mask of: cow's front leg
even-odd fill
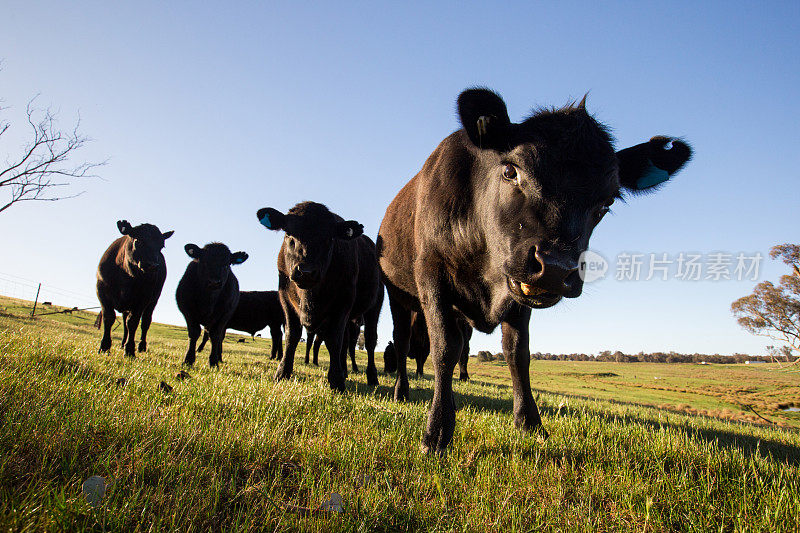
[[[292,374],[295,351],[300,339],[302,332],[302,328],[299,317],[289,302],[281,292],[280,299],[284,309],[285,323],[285,331],[287,340],[286,347],[275,374],[275,380],[288,379]]]
[[[527,431],[540,430],[545,439],[548,435],[543,427],[539,411],[531,392],[529,372],[530,359],[529,344],[529,330],[530,310],[515,303],[502,323],[502,343],[504,354],[512,377],[514,422],[517,427]]]
[[[212,368],[217,367],[222,361],[222,346],[226,332],[226,329],[224,325],[216,324],[208,329],[209,338],[211,343],[211,348],[209,356],[209,366]],[[227,319],[226,321],[223,323],[227,323]]]
[[[331,388],[340,392],[344,392],[347,367],[345,339],[346,335],[346,318],[344,317],[339,320],[330,323],[323,335],[325,343],[330,355],[330,363],[327,377]]]
[[[463,339],[461,330],[450,303],[446,301],[439,286],[433,290],[423,285],[420,291],[424,314],[427,322],[431,356],[434,370],[434,395],[428,418],[427,427],[422,439],[422,450],[426,453],[433,452],[443,456],[453,436],[455,425],[455,406],[452,389],[452,378],[454,369],[461,355]]]
[[[188,345],[183,364],[191,367],[194,363],[196,358],[196,344],[201,332],[201,327],[199,323],[193,320],[187,319],[187,323]]]

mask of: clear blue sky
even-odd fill
[[[800,241],[797,219],[800,178],[799,48],[800,2],[584,2],[314,3],[82,2],[5,2],[0,34],[0,97],[8,108],[1,115],[14,126],[0,142],[0,157],[18,153],[27,133],[21,122],[26,102],[38,92],[40,104],[56,107],[66,128],[80,112],[83,132],[95,140],[80,156],[89,160],[110,159],[100,178],[75,184],[70,191],[86,193],[67,202],[23,204],[0,214],[0,277],[18,276],[77,294],[62,302],[91,305],[96,265],[106,246],[118,236],[115,221],[150,222],[175,233],[165,250],[169,273],[154,319],[182,325],[173,296],[188,259],[182,245],[219,240],[251,257],[235,270],[244,291],[277,287],[276,254],[282,238],[258,225],[254,212],[265,205],[285,210],[301,200],[321,201],[342,216],[359,220],[374,238],[387,205],[440,141],[458,127],[454,99],[466,87],[483,84],[501,92],[515,121],[538,105],[560,105],[589,91],[588,108],[612,128],[620,149],[661,133],[686,137],[697,151],[694,161],[660,193],[617,205],[596,231],[591,248],[612,259],[621,252],[762,252],[775,243]],[[740,330],[728,309],[732,300],[751,291],[753,281],[617,281],[611,277],[587,286],[583,296],[532,314],[532,351],[596,353],[601,350],[760,353],[769,342]],[[474,336],[473,349],[500,350],[498,333]],[[385,305],[379,331],[381,347],[390,339],[390,314]],[[766,260],[760,278],[776,279],[783,266]]]

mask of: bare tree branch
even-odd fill
[[[70,166],[69,161],[90,139],[80,133],[80,115],[71,131],[60,130],[57,126],[56,115],[49,109],[40,109],[33,106],[37,97],[31,98],[26,107],[27,122],[31,130],[31,141],[22,149],[22,154],[15,158],[7,157],[4,167],[0,167],[0,192],[6,191],[6,200],[0,200],[0,213],[18,203],[26,201],[55,201],[76,197],[83,193],[58,194],[58,192],[75,180],[98,177],[93,171],[106,164],[106,160],[99,163],[85,162]],[[11,125],[3,121],[0,125],[0,138],[8,131]]]

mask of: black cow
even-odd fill
[[[417,377],[422,377],[424,364],[428,358],[430,351],[430,346],[427,328],[424,317],[421,313],[413,313],[412,322],[410,344],[408,358],[416,361],[417,370],[416,371]],[[459,360],[459,380],[464,381],[469,381],[468,369],[469,349],[469,342],[472,336],[473,330],[463,319],[460,323],[462,333],[464,340],[461,354]]]
[[[578,271],[579,255],[586,249],[593,230],[622,192],[638,193],[654,189],[677,172],[692,155],[686,143],[666,137],[654,137],[650,141],[615,153],[609,131],[586,111],[585,101],[558,109],[539,110],[519,124],[510,122],[503,99],[487,89],[468,89],[458,97],[458,111],[463,128],[444,139],[416,175],[400,191],[386,211],[378,236],[379,259],[389,298],[394,325],[393,340],[398,359],[395,399],[409,399],[406,365],[413,312],[423,311],[427,322],[435,373],[434,396],[422,442],[423,451],[445,452],[454,432],[455,414],[452,392],[452,371],[462,352],[464,336],[458,321],[462,318],[479,331],[490,332],[502,324],[504,354],[510,368],[513,385],[515,425],[528,430],[541,427],[540,415],[532,395],[529,378],[529,321],[531,308],[545,308],[581,293],[583,283]]]
[[[360,318],[356,321],[348,321],[346,341],[345,343],[346,349],[342,363],[344,365],[343,370],[346,377],[347,373],[346,364],[347,360],[346,356],[348,352],[350,355],[353,372],[359,371],[356,361],[355,354],[355,350],[362,323],[364,319]],[[305,364],[309,364],[309,358],[313,346],[313,364],[318,367],[318,355],[323,339],[307,329]]]
[[[409,352],[407,357],[416,361],[417,368],[416,373],[418,377],[422,377],[424,365],[429,355],[430,349],[427,328],[424,317],[421,313],[414,312],[412,316],[411,335],[409,341]],[[459,359],[459,379],[464,382],[469,380],[468,370],[469,348],[469,341],[472,336],[473,330],[465,321],[461,321],[462,332],[464,336],[464,341],[461,355]],[[384,351],[385,372],[395,372],[397,368],[397,358],[391,340]]]
[[[194,244],[185,244],[185,251],[192,259],[178,285],[176,292],[177,305],[186,320],[189,342],[184,361],[185,365],[193,365],[196,357],[195,345],[200,335],[202,325],[209,333],[211,344],[211,351],[209,357],[209,365],[214,368],[221,360],[222,344],[227,326],[237,307],[240,297],[238,281],[229,266],[243,263],[249,256],[244,252],[231,253],[226,245],[219,243],[211,243],[202,248]]]
[[[272,340],[271,354],[270,359],[281,359],[283,354],[282,337],[282,328],[284,318],[277,291],[240,291],[240,298],[237,306],[225,329],[231,329],[248,333],[254,338],[257,332],[269,327]],[[209,331],[205,329],[201,343],[197,348],[198,353],[202,351],[209,338]]]
[[[393,373],[397,371],[397,357],[395,351],[393,342],[389,341],[384,351],[384,373]]]
[[[161,251],[167,238],[173,235],[173,230],[163,233],[154,225],[142,224],[133,228],[127,220],[119,220],[116,225],[123,236],[115,240],[104,253],[98,265],[96,291],[102,310],[97,319],[96,326],[103,322],[104,329],[99,352],[107,352],[112,345],[111,330],[116,318],[115,309],[123,314],[123,334],[122,345],[127,356],[134,357],[135,333],[141,319],[141,337],[138,348],[138,352],[145,352],[147,345],[146,338],[152,319],[152,314],[160,296],[166,277],[166,263]]]
[[[374,243],[363,234],[363,226],[354,220],[346,221],[320,203],[304,202],[296,205],[285,214],[271,208],[261,208],[257,214],[259,220],[267,229],[284,231],[285,235],[278,257],[279,293],[285,316],[287,343],[285,352],[276,374],[276,379],[288,378],[292,374],[295,350],[304,327],[323,337],[331,357],[328,380],[332,389],[343,391],[346,368],[342,363],[347,339],[348,322],[363,316],[365,324],[365,338],[368,355],[367,380],[370,385],[377,385],[377,371],[374,361],[374,350],[377,340],[377,323],[383,300],[383,291]]]

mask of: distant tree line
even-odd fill
[[[779,362],[793,362],[797,360],[797,356],[788,355],[781,351],[773,355],[756,356],[740,353],[736,353],[732,355],[710,354],[683,354],[675,352],[663,352],[628,354],[618,351],[604,350],[596,356],[582,353],[562,354],[557,354],[537,352],[530,355],[532,360],[573,361],[620,362],[629,363],[645,362],[650,363],[695,363],[726,364],[740,364],[748,361]],[[478,360],[483,362],[490,361],[504,361],[503,353],[493,354],[487,351],[482,351],[477,354]]]

